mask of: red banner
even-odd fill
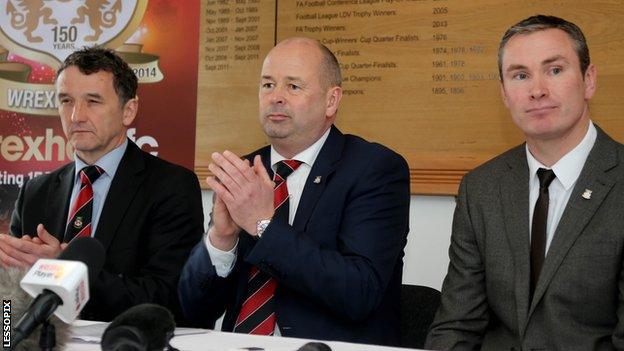
[[[200,5],[199,0],[180,1],[168,0],[4,0],[0,6],[0,233],[7,232],[11,212],[20,187],[29,178],[54,169],[71,161],[73,153],[64,136],[58,116],[54,84],[56,70],[67,55],[80,48],[97,44],[114,49],[130,64],[139,79],[139,114],[128,132],[128,137],[144,149],[165,159],[192,169],[194,165],[197,87],[198,46]]]

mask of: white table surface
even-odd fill
[[[282,337],[271,337],[222,332],[210,330],[182,328],[178,331],[188,334],[176,336],[171,340],[171,345],[182,351],[191,351],[195,350],[208,351],[227,351],[250,347],[259,347],[267,351],[294,351],[311,340]],[[359,344],[340,342],[321,341],[331,347],[332,351],[398,351],[415,350],[410,349]],[[77,320],[72,327],[72,332],[79,334],[90,334],[81,336],[97,337],[97,329],[104,330],[106,323]],[[73,338],[66,346],[66,350],[86,351],[101,350],[99,343],[95,340],[90,343]],[[96,327],[91,331],[85,331],[84,326]]]

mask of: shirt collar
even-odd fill
[[[300,161],[306,164],[311,167],[314,163],[319,153],[331,130],[329,127],[328,129],[316,142],[311,145],[306,149],[294,156],[292,159]],[[275,150],[273,146],[271,146],[271,165],[273,170],[275,171],[277,163],[281,161],[286,159]]]
[[[95,164],[103,169],[105,173],[103,174],[108,175],[112,178],[115,174],[121,160],[127,148],[128,140],[124,138],[124,141],[121,145],[110,151],[95,162]],[[75,178],[78,182],[80,178],[78,174],[85,167],[90,166],[83,161],[74,153],[75,163]]]
[[[565,155],[551,167],[556,176],[557,180],[568,190],[574,185],[580,174],[587,158],[595,142],[597,135],[597,130],[590,120],[587,133],[580,143],[572,150]],[[528,145],[525,145],[528,165],[530,174],[530,179],[535,179],[538,168],[548,168],[535,159],[528,149]]]

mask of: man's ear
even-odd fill
[[[133,98],[127,101],[123,108],[123,125],[126,127],[130,126],[136,117],[138,110],[139,101],[138,103],[138,97]]]
[[[329,89],[327,93],[326,116],[334,116],[337,112],[342,95],[342,87],[336,86]]]
[[[596,67],[592,64],[590,64],[587,69],[584,76],[585,92],[585,100],[590,100],[593,96],[596,90],[597,78],[597,74]]]
[[[508,109],[509,107],[508,101],[507,97],[503,81],[501,79],[500,83],[500,87],[501,97],[504,104]]]

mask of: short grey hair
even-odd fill
[[[536,15],[525,19],[510,27],[503,36],[500,42],[498,53],[498,67],[500,80],[503,81],[502,66],[502,59],[504,52],[504,48],[510,39],[517,35],[528,34],[549,29],[559,29],[567,33],[574,43],[576,52],[579,59],[581,71],[584,77],[586,71],[590,64],[590,57],[586,39],[580,28],[575,24],[558,17],[545,15]]]

